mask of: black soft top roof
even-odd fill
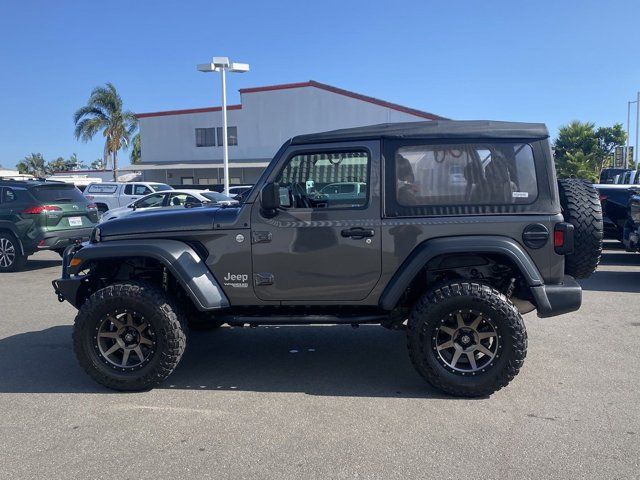
[[[549,134],[545,125],[541,123],[531,123],[479,120],[465,121],[443,120],[429,121],[389,123],[360,127],[350,128],[297,136],[291,139],[291,144],[301,144],[322,143],[338,141],[374,139],[382,138],[395,139],[460,139],[464,138],[477,139],[541,139],[548,138]]]

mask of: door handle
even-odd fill
[[[353,227],[355,228],[346,229],[341,231],[341,236],[347,238],[349,237],[355,239],[361,239],[367,237],[373,237],[376,232],[372,229],[367,229],[360,227]]]

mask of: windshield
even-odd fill
[[[214,202],[230,201],[233,200],[229,197],[221,193],[217,192],[205,192],[201,194],[201,195],[210,200]]]
[[[30,191],[37,200],[44,202],[69,203],[88,203],[81,191],[72,185],[45,185],[31,188]]]
[[[163,191],[172,190],[174,189],[170,186],[165,184],[150,184],[150,186],[154,191],[158,192]]]

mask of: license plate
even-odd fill
[[[69,226],[82,226],[82,218],[80,217],[69,217],[68,222],[69,222]]]

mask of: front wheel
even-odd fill
[[[111,285],[96,292],[83,304],[75,320],[73,339],[75,353],[83,369],[97,382],[115,390],[146,390],[159,384],[171,374],[178,364],[185,350],[186,338],[184,321],[179,312],[164,292],[146,283],[128,282]]]
[[[409,318],[408,339],[409,354],[415,368],[433,386],[455,396],[474,397],[489,395],[505,386],[517,375],[526,355],[527,335],[523,321],[515,306],[501,293],[486,285],[471,283],[452,283],[428,292],[421,297],[414,307]]]

